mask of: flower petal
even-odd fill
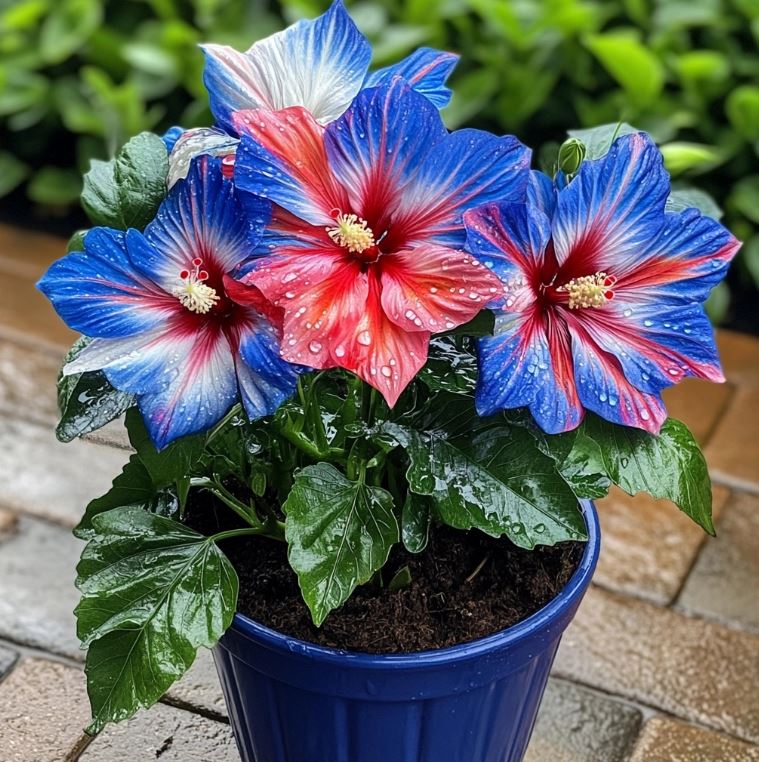
[[[604,158],[584,162],[575,178],[559,193],[556,212],[553,221],[553,234],[556,256],[566,280],[575,277],[605,271],[618,277],[635,263],[650,242],[658,238],[664,224],[664,208],[670,189],[669,178],[663,167],[661,154],[653,141],[643,133],[633,133],[617,139]]]
[[[234,342],[238,348],[235,354],[235,365],[241,398],[248,417],[252,420],[271,414],[287,399],[294,393],[298,375],[304,369],[282,359],[276,330],[251,309],[245,321],[236,328],[234,335]]]
[[[366,274],[360,272],[360,264],[357,260],[345,257],[326,247],[322,250],[305,251],[280,249],[277,256],[258,261],[251,271],[241,279],[243,283],[255,285],[275,306],[284,309],[282,352],[283,359],[317,368],[326,368],[342,365],[341,358],[344,354],[335,337],[341,323],[356,324],[364,311],[368,288]]]
[[[172,187],[177,181],[186,177],[193,159],[204,154],[219,157],[223,157],[235,153],[239,140],[218,129],[201,127],[183,131],[171,148],[169,156],[169,170],[167,180],[168,189]]]
[[[537,298],[533,284],[539,280],[545,257],[544,253],[551,234],[550,221],[539,208],[521,204],[500,203],[487,205],[465,212],[464,220],[467,236],[467,249],[498,276],[505,285],[507,302],[506,307],[511,310],[520,311]]]
[[[148,278],[134,271],[129,255],[151,249],[140,232],[133,230],[126,233],[105,228],[93,228],[85,238],[85,252],[72,253],[53,264],[37,285],[49,299],[60,316],[68,326],[90,337],[118,338],[144,332],[160,324],[180,306],[177,300],[160,288]]]
[[[390,85],[363,90],[346,113],[326,128],[325,143],[331,166],[343,185],[355,193],[353,210],[369,222],[376,235],[386,234],[388,251],[421,239],[455,247],[463,246],[464,235],[461,218],[464,211],[494,200],[522,199],[527,182],[530,152],[513,137],[496,137],[482,131],[467,129],[448,134],[437,110],[427,99],[411,90],[403,80],[395,78]]]
[[[390,407],[394,406],[399,396],[425,363],[429,345],[430,333],[424,330],[406,331],[387,318],[382,307],[379,277],[373,268],[368,273],[368,292],[363,303],[359,319],[338,322],[335,328],[332,353],[339,366],[353,372],[381,393]]]
[[[197,258],[203,259],[203,266],[217,282],[223,275],[252,254],[269,216],[269,205],[264,201],[257,201],[258,214],[253,213],[253,201],[249,199],[244,208],[232,182],[223,177],[220,159],[202,155],[195,160],[186,179],[176,184],[160,207],[156,217],[145,229],[145,238],[153,245],[140,257],[133,257],[134,266],[161,285],[169,292],[179,283],[179,273],[183,270],[192,270],[192,259]]]
[[[235,161],[235,183],[240,189],[256,196],[271,200],[311,224],[325,226],[333,223],[332,210],[349,208],[348,193],[337,181],[331,172],[325,150],[323,129],[305,109],[294,107],[275,112],[260,110],[237,112],[234,117],[242,137]]]
[[[244,54],[227,46],[217,45],[202,45],[206,58],[204,81],[210,96],[211,111],[220,126],[227,130],[234,131],[231,115],[234,111],[261,107],[276,110],[292,106],[304,106],[321,123],[332,121],[344,112],[360,89],[371,59],[371,48],[346,11],[341,0],[335,0],[328,11],[314,20],[302,20],[282,31],[257,42]]]
[[[553,323],[544,324],[535,309],[520,314],[507,312],[499,313],[496,322],[496,334],[492,337],[484,337],[478,341],[479,373],[476,395],[477,410],[480,415],[490,415],[504,409],[528,406],[540,428],[551,434],[567,431],[577,427],[582,420],[584,414],[577,395],[567,333],[563,326]]]
[[[391,82],[394,77],[401,77],[417,92],[423,95],[440,110],[450,103],[452,93],[445,83],[459,60],[459,55],[423,47],[418,49],[396,64],[382,68],[368,75],[363,87],[373,87]]]
[[[729,264],[742,244],[718,221],[702,215],[694,208],[678,213],[667,214],[660,235],[642,248],[636,261],[629,264],[627,270],[619,272],[615,292],[618,300],[632,303],[644,301],[686,304],[705,301],[713,287],[724,278]]]
[[[176,364],[169,364],[170,373],[164,363],[161,381],[151,392],[139,395],[137,403],[155,446],[161,449],[177,438],[208,429],[221,419],[238,398],[236,373],[231,348],[225,335],[220,331],[197,331],[192,338],[190,351],[176,356],[180,351],[168,332],[155,345],[144,350],[152,353],[162,347],[164,354],[174,354]],[[113,379],[113,367],[105,367],[105,374],[117,388],[126,388]]]
[[[381,257],[378,264],[381,272],[381,303],[386,316],[405,331],[439,332],[449,330],[470,320],[485,306],[503,293],[503,287],[498,278],[468,253],[433,244],[423,244]]]
[[[616,299],[605,308],[588,313],[582,323],[584,330],[599,348],[615,357],[629,382],[642,391],[650,393],[657,393],[689,376],[699,377],[716,382],[724,381],[711,325],[701,305],[697,304],[670,306],[654,303],[629,307],[616,303]]]
[[[555,212],[557,199],[557,190],[553,181],[546,174],[533,169],[530,173],[530,177],[527,188],[527,203],[536,207],[544,213],[549,220],[552,218]]]
[[[630,383],[616,358],[599,347],[580,322],[575,320],[570,322],[568,327],[572,340],[572,351],[577,388],[580,400],[585,408],[614,423],[639,428],[657,434],[668,415],[659,395],[641,391]]]

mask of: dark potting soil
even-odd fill
[[[569,542],[550,547],[541,545],[531,552],[517,547],[505,538],[495,539],[475,530],[464,532],[436,526],[425,551],[417,555],[407,552],[400,543],[394,548],[383,573],[385,584],[405,565],[410,569],[411,581],[407,587],[393,592],[372,583],[357,588],[349,600],[339,609],[330,614],[320,628],[314,626],[300,592],[296,575],[288,565],[285,543],[261,537],[242,537],[222,541],[221,547],[236,569],[240,580],[238,611],[279,632],[327,647],[373,653],[404,653],[446,647],[483,637],[520,622],[551,601],[566,584],[579,563],[585,543]],[[204,500],[190,503],[186,523],[207,534],[237,526],[231,512]]]

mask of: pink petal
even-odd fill
[[[489,303],[503,294],[503,286],[496,276],[468,253],[433,244],[424,244],[389,255],[381,256],[378,265],[381,271],[381,303],[387,317],[406,331],[440,332],[451,329],[470,320]]]

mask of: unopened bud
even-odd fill
[[[578,171],[586,155],[586,149],[585,145],[580,139],[572,137],[566,140],[560,147],[558,157],[558,168],[567,175],[573,175]]]

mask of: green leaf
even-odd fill
[[[134,507],[160,515],[171,517],[179,511],[179,498],[172,489],[156,487],[149,473],[137,454],[133,454],[121,473],[114,480],[111,488],[106,494],[91,501],[86,508],[84,516],[74,530],[74,534],[81,539],[90,539],[95,535],[93,521],[96,516],[116,508],[125,507]]]
[[[431,339],[427,362],[420,371],[419,378],[433,391],[443,391],[459,394],[472,394],[476,384],[478,370],[476,354],[468,348],[464,346],[461,340],[450,336],[436,336]]]
[[[42,25],[39,38],[40,52],[46,63],[51,64],[61,63],[81,47],[98,27],[102,20],[103,5],[97,0],[58,0],[51,7],[51,11]]]
[[[84,188],[81,199],[83,207],[94,224],[125,230],[130,227],[141,229],[152,219],[166,192],[166,179],[168,171],[168,158],[165,145],[159,137],[150,133],[142,133],[128,141],[115,158],[108,162],[93,160],[90,171],[84,176]]]
[[[660,147],[666,169],[674,175],[693,170],[705,171],[721,161],[720,151],[712,146],[688,142],[671,142]]]
[[[93,717],[87,732],[97,733],[108,723],[129,719],[138,709],[152,706],[192,664],[199,646],[212,647],[231,623],[237,603],[238,579],[233,567],[213,541],[174,521],[133,508],[121,508],[98,516],[94,521],[96,533],[85,548],[78,566],[77,586],[83,596],[76,609],[78,634],[84,645],[89,645],[86,663],[87,682]]]
[[[571,137],[579,139],[586,147],[585,159],[590,160],[599,159],[606,155],[615,139],[624,135],[640,132],[640,130],[624,122],[606,124],[591,128],[569,130],[567,134]]]
[[[505,534],[519,547],[532,548],[539,544],[551,545],[561,541],[585,539],[586,530],[575,495],[557,470],[553,460],[541,452],[527,429],[492,421],[481,421],[478,431],[452,436],[446,431],[406,431],[407,438],[404,443],[411,461],[407,474],[410,489],[418,494],[431,496],[435,500],[438,517],[448,525],[461,529],[477,528],[495,537]]]
[[[670,500],[710,534],[714,534],[711,512],[711,485],[705,460],[692,434],[682,422],[670,418],[665,423],[657,437],[635,428],[614,425],[594,415],[588,415],[579,430],[575,445],[564,463],[573,470],[568,476],[576,484],[578,479],[598,482],[604,475],[630,495],[643,491],[654,497]],[[588,439],[597,446],[593,449]]]
[[[61,418],[56,428],[56,437],[63,442],[69,442],[75,438],[96,430],[118,417],[134,404],[133,395],[114,389],[102,372],[98,371],[68,375],[63,375],[62,370],[58,378],[58,402]],[[91,341],[82,336],[72,347],[63,362],[64,366],[75,358],[83,348]]]
[[[30,170],[29,166],[20,160],[13,154],[7,151],[0,151],[0,197],[8,194],[24,181],[29,174]]]
[[[613,31],[586,37],[585,44],[609,73],[626,92],[633,102],[642,106],[652,103],[661,93],[664,83],[664,68],[658,59],[640,40],[634,33],[625,31]]]
[[[85,247],[85,240],[88,230],[85,229],[76,231],[70,238],[67,245],[66,253],[75,252],[83,252]]]
[[[303,597],[311,612],[314,623],[319,626],[330,612],[344,603],[357,586],[368,581],[386,562],[392,545],[399,540],[398,524],[394,514],[392,496],[384,489],[349,480],[332,465],[321,463],[302,469],[295,477],[294,485],[283,507],[286,517],[286,538],[289,544],[289,560],[298,577]]]
[[[391,579],[387,586],[387,590],[390,592],[396,592],[410,586],[412,582],[412,575],[409,566],[407,565],[400,568]]]
[[[749,140],[756,140],[759,136],[759,87],[755,85],[742,85],[732,90],[726,100],[725,109],[730,122],[738,133]]]
[[[488,309],[483,309],[473,318],[467,322],[440,335],[445,336],[462,336],[473,337],[492,336],[495,328],[495,313]]]
[[[35,173],[29,182],[26,189],[28,198],[39,204],[55,206],[66,206],[75,202],[81,192],[82,184],[79,173],[75,170],[64,169],[52,166],[44,166]]]
[[[704,215],[717,220],[721,219],[723,215],[723,211],[709,194],[697,188],[679,188],[673,190],[668,197],[666,204],[666,211],[675,212],[679,212],[689,208],[696,208]]]
[[[432,506],[429,498],[408,491],[401,515],[401,537],[405,548],[412,553],[420,553],[427,547],[432,520]]]
[[[754,223],[759,224],[759,175],[755,174],[743,178],[734,185],[729,200],[729,204]]]
[[[160,451],[156,449],[144,424],[142,417],[137,408],[133,408],[127,412],[125,422],[130,442],[144,464],[154,483],[159,486],[169,485],[189,475],[203,454],[205,443],[205,435],[201,434],[186,436],[173,442]]]

